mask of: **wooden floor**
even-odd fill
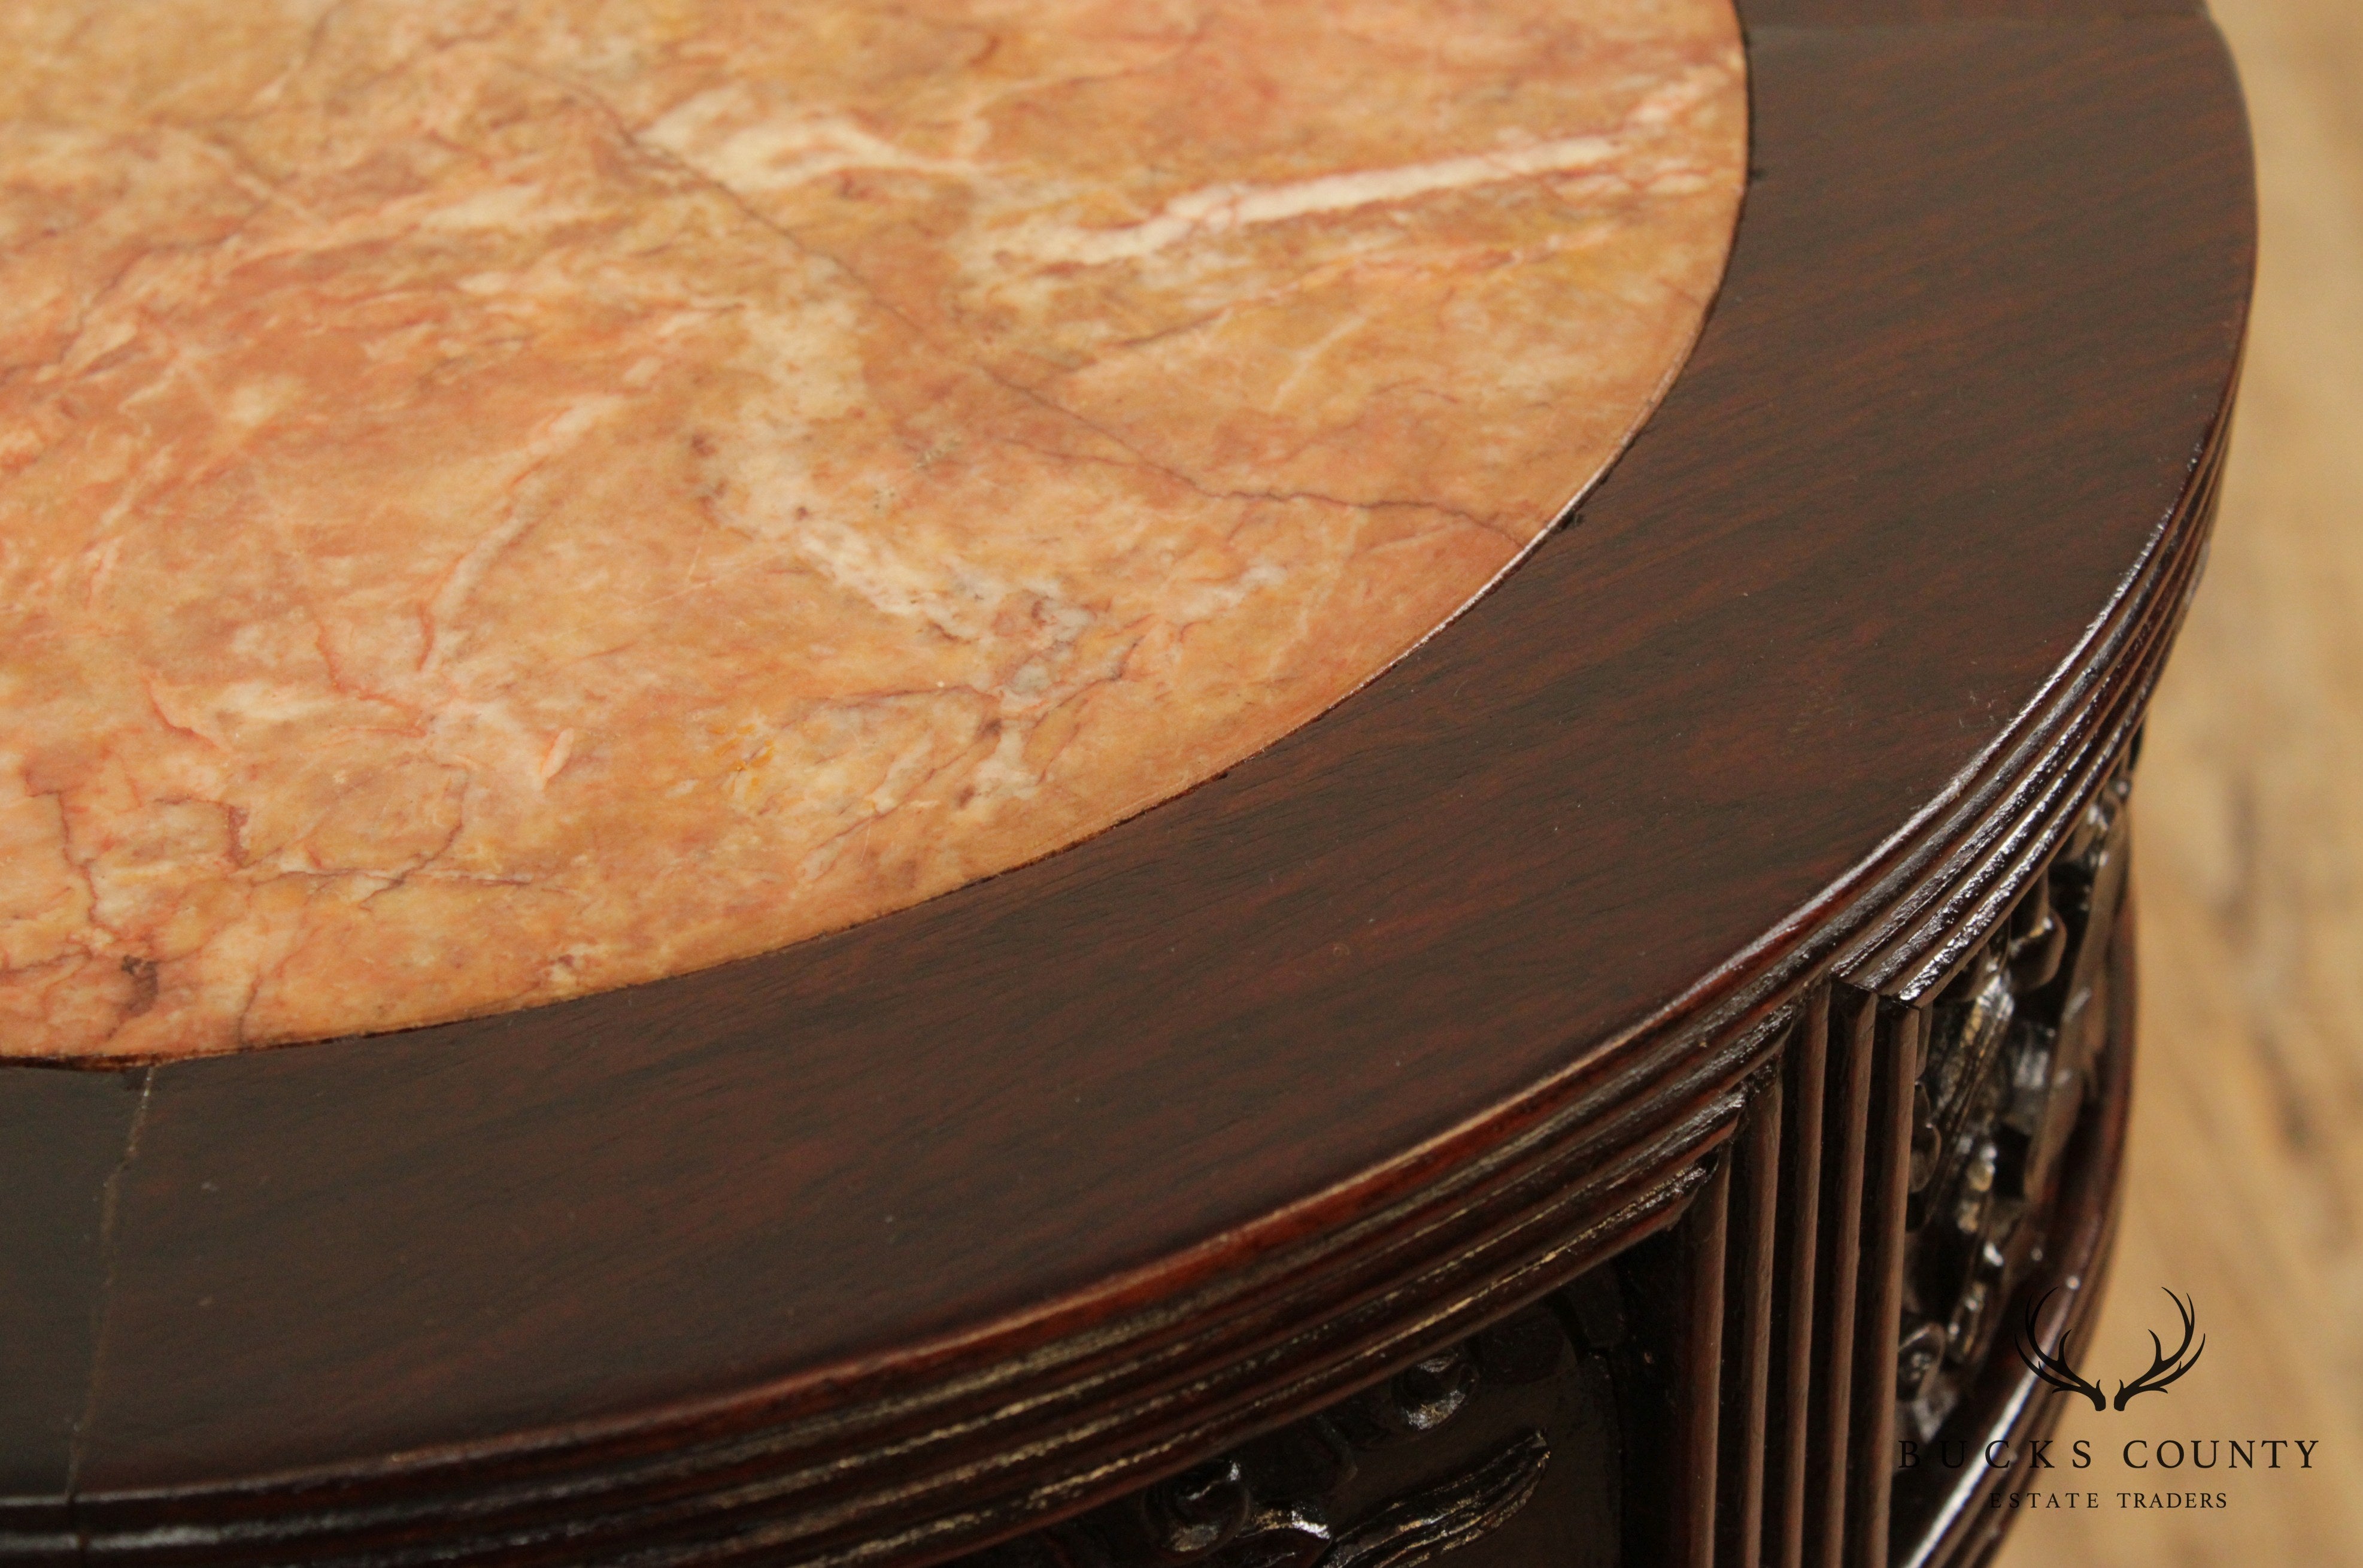
[[[2264,234],[2259,288],[2227,486],[2206,580],[2156,705],[2136,795],[2143,1031],[2127,1207],[2102,1322],[2088,1356],[2111,1387],[2149,1362],[2149,1329],[2180,1330],[2163,1285],[2194,1294],[2206,1348],[2200,1366],[2166,1396],[2141,1398],[2124,1412],[2071,1411],[2061,1435],[2091,1440],[2093,1467],[2036,1477],[2040,1492],[2100,1494],[2100,1511],[2046,1508],[2022,1518],[2002,1566],[2201,1564],[2266,1568],[2363,1563],[2363,0],[2210,0],[2240,62],[2258,149]],[[2312,1472],[2127,1472],[2124,1441],[2192,1438],[2319,1439]],[[2227,1510],[2121,1508],[2119,1492],[2220,1492]]]

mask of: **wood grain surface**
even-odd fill
[[[2204,1362],[2166,1396],[2099,1416],[2075,1401],[2060,1434],[2113,1450],[2129,1438],[2297,1436],[2321,1440],[2313,1473],[2219,1474],[2226,1512],[2120,1510],[2112,1488],[2098,1514],[2042,1511],[2023,1519],[2001,1560],[2004,1567],[2327,1568],[2363,1562],[2363,9],[2349,0],[2212,0],[2241,71],[2258,146],[2262,225],[2258,288],[2239,416],[2210,569],[2153,711],[2139,786],[2142,1012],[2126,1208],[2092,1362],[2128,1375],[2150,1358],[2149,1332],[2177,1328],[2161,1285],[2194,1295],[2208,1343]]]
[[[1755,26],[1755,186],[1707,336],[1658,417],[1581,515],[1470,616],[1330,716],[1195,793],[1037,866],[763,961],[512,1018],[129,1073],[86,1121],[32,1118],[61,1162],[120,1132],[120,1162],[27,1243],[43,1331],[90,1352],[67,1448],[79,1529],[116,1560],[428,1556],[454,1531],[504,1561],[574,1562],[610,1549],[912,1560],[1111,1493],[1414,1357],[1663,1220],[1738,1113],[1737,1084],[1771,1048],[1770,1012],[1830,971],[1896,995],[2038,864],[2089,770],[2113,756],[2193,560],[2248,289],[2248,157],[2219,42],[2197,17],[2031,1],[2002,17],[1911,27]]]

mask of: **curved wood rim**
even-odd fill
[[[1205,787],[1048,861],[765,960],[505,1018],[121,1073],[0,1072],[0,1210],[20,1292],[0,1307],[0,1383],[31,1417],[0,1438],[0,1558],[246,1561],[896,1561],[942,1555],[1111,1495],[1456,1336],[1674,1216],[1802,986],[1832,972],[1898,995],[1922,995],[2040,862],[2136,717],[2193,579],[2243,333],[2254,236],[2245,126],[2221,40],[2175,4],[1879,6],[1870,0],[1766,0],[1748,14],[1757,176],[1707,332],[1658,416],[1577,517],[1474,610],[1327,717]]]

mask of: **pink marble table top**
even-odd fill
[[[1316,716],[1431,632],[1510,566],[1610,461],[1681,365],[1722,271],[1744,177],[1745,87],[1728,0],[712,0],[14,1],[0,12],[0,1056],[156,1058],[390,1029],[535,1004],[721,962],[878,915],[1057,850],[1197,783]]]

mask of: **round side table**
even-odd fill
[[[220,1058],[88,1070],[0,1065],[0,1562],[71,1564],[919,1564],[971,1556],[995,1568],[1403,1568],[1449,1550],[1456,1563],[1940,1564],[1979,1562],[1999,1539],[1991,1471],[1896,1467],[1899,1442],[2023,1440],[2058,1408],[2010,1346],[2089,1322],[2106,1261],[2133,1057],[2128,792],[2145,705],[2200,571],[2238,368],[2255,245],[2249,151],[2232,67],[2213,26],[2184,0],[1747,0],[1750,174],[1729,268],[1693,355],[1606,481],[1489,595],[1346,702],[1199,788],[1025,867],[759,959],[490,1018]]]

